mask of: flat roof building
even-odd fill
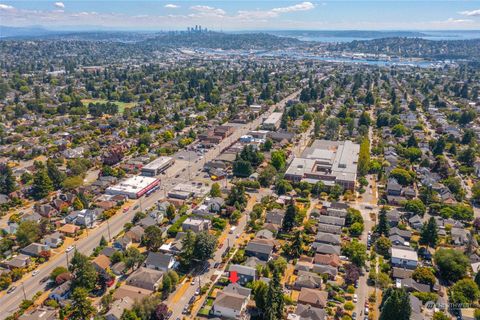
[[[274,112],[263,122],[262,127],[263,129],[268,130],[272,130],[272,131],[276,130],[280,127],[281,121],[283,114],[282,112]]]
[[[301,156],[293,159],[286,172],[285,178],[294,181],[304,181],[314,183],[321,181],[327,186],[332,186],[339,183],[344,189],[354,190],[357,173],[357,169],[360,146],[348,140],[342,141],[316,140],[311,146],[305,149]]]
[[[170,157],[162,156],[143,166],[141,170],[141,174],[142,176],[151,177],[158,175],[164,171],[169,167],[174,164],[174,158]]]
[[[145,193],[159,185],[159,180],[155,178],[151,177],[139,176],[134,176],[121,181],[121,182],[106,189],[106,194],[113,195],[124,195],[132,199],[136,199],[144,195]]]

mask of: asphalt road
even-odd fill
[[[109,234],[113,237],[119,233],[123,228],[124,224],[132,220],[135,211],[145,209],[151,207],[159,200],[165,197],[166,192],[178,183],[187,181],[197,173],[203,166],[205,162],[215,158],[225,149],[251,130],[256,129],[262,122],[263,118],[267,117],[274,111],[276,107],[283,107],[287,101],[295,98],[299,95],[300,91],[296,91],[275,105],[271,106],[268,111],[261,116],[251,122],[238,127],[231,136],[225,139],[215,148],[209,150],[205,155],[203,161],[191,162],[187,161],[168,169],[165,176],[160,175],[161,182],[161,186],[158,191],[146,198],[143,197],[137,200],[126,213],[120,212],[105,222],[93,229],[89,230],[87,237],[80,240],[75,243],[77,250],[83,254],[90,255],[95,247],[99,244],[101,238],[110,239]],[[51,271],[58,266],[67,266],[67,252],[54,257],[49,261],[38,268],[39,273],[34,277],[27,277],[13,284],[17,289],[13,292],[9,294],[4,294],[0,299],[0,319],[4,319],[17,310],[19,305],[25,298],[29,299],[38,292],[46,290],[46,285],[39,283],[40,279],[50,275]],[[137,204],[141,207],[137,209],[133,209]],[[72,256],[73,252],[69,252],[68,256]],[[243,230],[243,228],[238,228],[238,230]],[[174,173],[171,169],[176,170]],[[192,296],[195,290],[193,289]]]

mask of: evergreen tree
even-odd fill
[[[75,289],[79,287],[84,288],[88,292],[94,289],[97,281],[97,273],[93,265],[88,258],[88,257],[75,250],[73,258],[71,259],[71,263],[69,267],[69,270],[73,276],[72,285]]]
[[[420,236],[420,242],[421,244],[425,244],[432,247],[435,247],[438,240],[438,230],[436,222],[433,216],[428,221],[423,224]]]
[[[284,301],[282,287],[280,281],[280,275],[279,271],[275,269],[273,272],[273,276],[269,284],[266,297],[267,296],[266,300],[268,303],[265,308],[264,317],[265,320],[274,320],[283,319],[283,315]]]
[[[291,231],[295,225],[296,218],[298,213],[298,209],[295,205],[295,204],[292,199],[287,207],[282,226],[283,231],[287,232],[287,233]]]
[[[293,241],[291,244],[289,248],[289,255],[293,258],[298,258],[303,252],[303,245],[304,241],[303,240],[303,236],[302,232],[299,230],[295,232]]]
[[[57,190],[61,188],[62,184],[66,177],[65,174],[60,171],[57,166],[51,158],[47,162],[47,169],[48,175],[50,179],[52,182],[54,189]]]
[[[411,313],[411,308],[409,296],[408,292],[404,289],[393,288],[389,288],[384,291],[382,298],[382,301],[380,307],[380,315],[379,320],[409,320]]]
[[[380,235],[385,235],[387,238],[389,235],[389,225],[386,214],[387,212],[386,208],[384,207],[382,207],[378,216],[379,220],[378,224],[376,228],[376,233],[378,233]]]
[[[16,189],[16,183],[15,178],[13,175],[12,169],[7,165],[6,164],[0,166],[0,193],[3,194],[10,194],[10,193],[15,191]]]
[[[84,288],[78,287],[74,289],[72,296],[72,312],[69,317],[69,319],[78,320],[90,319],[95,311],[95,309],[92,304],[88,298],[88,291]]]
[[[50,177],[49,177],[46,169],[39,169],[34,175],[32,190],[32,194],[35,200],[39,200],[45,198],[50,192],[54,190],[52,181],[51,181]]]

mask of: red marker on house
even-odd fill
[[[231,283],[236,283],[238,280],[238,276],[236,271],[230,271],[229,274],[229,279]]]

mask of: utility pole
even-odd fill
[[[109,219],[105,220],[107,221],[107,229],[109,237],[109,242],[111,242],[112,238],[111,236],[109,223]]]
[[[65,252],[67,264],[67,269],[69,265],[69,260],[68,253],[66,250]]]
[[[24,300],[27,300],[26,294],[24,286],[24,282],[22,282],[22,286],[24,298]]]

